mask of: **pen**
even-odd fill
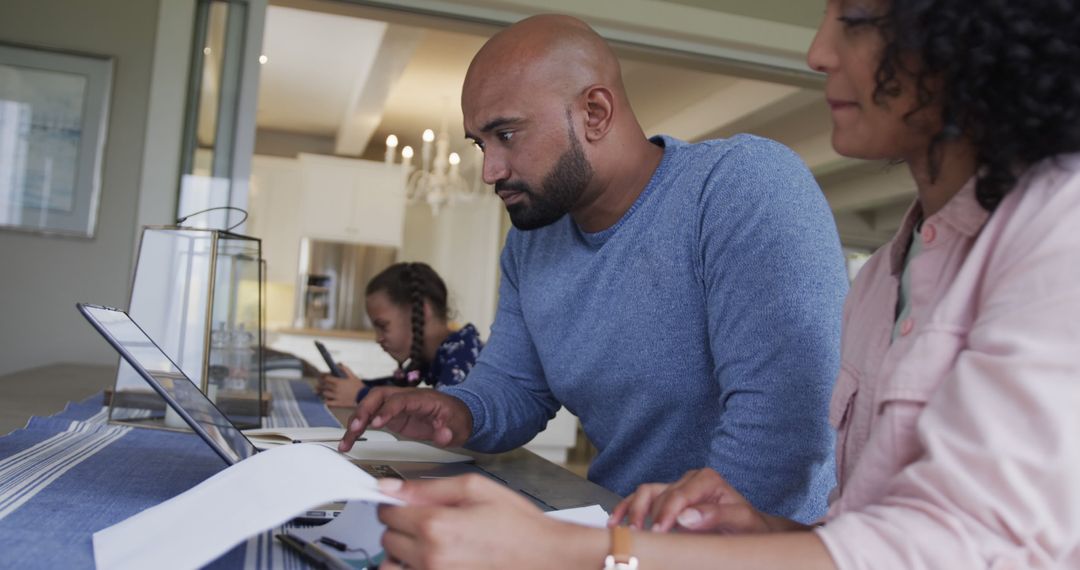
[[[352,570],[353,567],[335,556],[323,550],[315,545],[288,533],[281,533],[276,536],[283,544],[299,553],[302,558],[317,568],[322,568],[332,570]]]

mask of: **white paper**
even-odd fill
[[[268,449],[278,445],[302,442],[336,442],[340,441],[344,436],[345,432],[344,428],[336,427],[284,427],[280,428],[263,428],[243,430],[243,434],[259,449]],[[367,441],[397,441],[396,437],[388,432],[372,431],[366,431],[362,437]]]
[[[600,505],[590,505],[590,506],[558,510],[544,513],[552,518],[562,521],[597,528],[605,528],[610,515]]]
[[[95,563],[98,569],[188,568],[200,567],[212,561],[251,536],[282,524],[303,511],[334,501],[368,501],[378,503],[403,504],[399,500],[379,493],[374,478],[351,463],[341,455],[318,444],[282,445],[255,455],[213,476],[185,493],[94,534],[93,539]]]
[[[411,441],[365,441],[356,443],[346,455],[354,459],[371,461],[402,462],[456,463],[474,461],[473,457],[452,452],[419,442]],[[318,444],[334,449],[338,447],[336,443],[323,443]]]

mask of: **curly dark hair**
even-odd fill
[[[425,320],[423,307],[425,299],[430,304],[434,316],[445,321],[450,317],[447,288],[444,282],[430,266],[424,263],[397,263],[390,266],[371,279],[366,288],[365,295],[371,295],[377,292],[385,292],[394,305],[410,307],[411,312],[412,342],[408,364],[403,369],[404,371],[423,370],[427,367],[423,354],[423,347]]]
[[[977,156],[976,195],[981,206],[992,212],[1028,166],[1051,156],[1080,150],[1080,13],[1075,0],[892,0],[888,13],[876,20],[886,44],[876,75],[875,97],[879,102],[900,92],[900,75],[914,74],[917,104],[908,117],[935,101],[942,103],[942,129],[933,137],[930,148],[931,175],[937,177],[940,144],[962,136],[971,140]],[[916,57],[920,68],[912,70],[905,68],[905,58]]]

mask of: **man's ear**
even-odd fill
[[[587,88],[583,93],[586,112],[586,119],[584,135],[587,141],[594,142],[604,138],[611,129],[614,123],[615,99],[611,91],[605,87],[598,84]]]

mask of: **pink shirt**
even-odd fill
[[[911,262],[910,316],[899,325],[900,336],[890,343],[904,253],[920,209],[915,205],[894,240],[877,252],[858,275],[845,306],[841,369],[830,406],[830,420],[838,430],[837,457],[838,486],[824,527],[816,529],[840,569],[1080,568],[1080,153],[1032,167],[991,216],[976,203],[972,182],[922,226],[923,249]]]

